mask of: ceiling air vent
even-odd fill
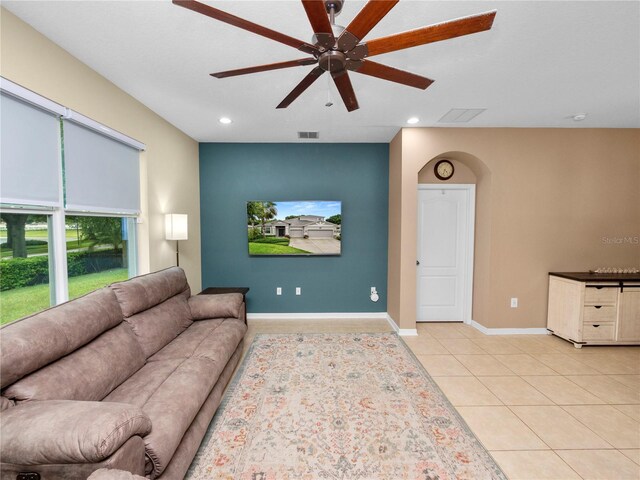
[[[440,123],[467,123],[478,115],[485,111],[487,109],[452,109],[437,121]]]
[[[298,138],[301,139],[319,139],[319,132],[315,131],[299,131],[298,134]]]

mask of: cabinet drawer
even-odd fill
[[[586,321],[583,325],[583,336],[582,334],[583,341],[595,340],[606,341],[613,341],[615,336],[615,323],[586,323]]]
[[[584,298],[585,304],[595,305],[606,304],[615,304],[617,301],[618,292],[618,288],[607,287],[599,288],[591,287],[587,286],[585,289],[585,296]]]
[[[617,310],[616,306],[585,305],[584,308],[584,314],[583,319],[584,323],[597,323],[616,322]]]

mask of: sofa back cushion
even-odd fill
[[[122,322],[122,314],[114,294],[109,288],[103,288],[82,297],[17,321],[3,327],[0,331],[0,363],[2,367],[0,374],[0,387],[4,388],[19,379],[71,353]]]
[[[86,345],[59,360],[48,365],[14,383],[4,390],[3,395],[17,403],[34,400],[69,400],[100,401],[145,364],[145,356],[129,325],[123,321],[119,325],[104,333]]]
[[[165,270],[137,277],[127,281],[111,285],[124,315],[126,321],[131,327],[147,359],[175,338],[193,323],[188,303],[190,295],[190,289],[184,271],[180,268],[174,267]]]

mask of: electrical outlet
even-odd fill
[[[277,287],[276,290],[276,295],[282,295],[282,289],[281,287]]]
[[[299,296],[300,294],[301,296],[301,287],[296,287],[295,294]]]
[[[512,299],[511,297],[511,308],[517,308],[518,306],[518,299],[517,297],[513,297]]]

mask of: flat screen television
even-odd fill
[[[336,256],[341,254],[341,201],[266,201],[247,201],[247,227],[249,256]]]

